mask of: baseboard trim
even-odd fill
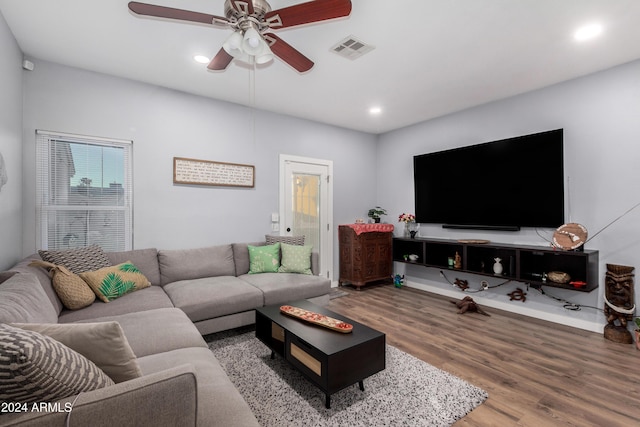
[[[459,300],[468,295],[472,297],[475,302],[485,307],[490,307],[542,320],[560,324],[597,333],[602,333],[604,326],[604,317],[601,323],[585,319],[581,319],[533,309],[522,303],[516,305],[508,301],[504,301],[483,297],[477,294],[466,294],[453,288],[447,289],[423,283],[419,283],[407,281],[404,286],[449,297],[455,300]]]

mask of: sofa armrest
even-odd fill
[[[312,274],[317,276],[321,274],[320,269],[319,257],[319,253],[315,252],[311,252],[311,268]]]
[[[65,426],[66,417],[70,416],[69,426],[98,426],[110,427],[115,425],[136,427],[143,426],[197,426],[197,382],[193,365],[181,365],[172,368],[90,392],[80,394],[72,409],[68,410],[75,397],[67,398],[51,404],[48,412],[33,411],[30,403],[28,413],[16,414],[4,414],[0,416],[0,426],[23,426],[36,427]]]

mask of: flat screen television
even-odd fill
[[[563,128],[544,132],[432,153],[414,156],[414,181],[416,222],[442,224],[446,228],[518,230],[522,227],[556,228],[564,223]]]

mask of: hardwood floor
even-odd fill
[[[490,308],[483,307],[490,317],[474,313],[457,314],[457,307],[449,302],[453,299],[405,287],[399,290],[390,285],[368,285],[359,291],[347,286],[341,287],[350,295],[331,300],[327,308],[384,332],[387,337],[387,343],[486,390],[489,394],[488,400],[454,425],[459,426],[640,426],[640,352],[632,345],[614,343],[605,339],[603,335]]]

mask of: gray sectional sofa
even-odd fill
[[[72,411],[32,411],[0,414],[0,425],[49,426],[64,425],[68,417],[71,426],[189,426],[258,426],[257,420],[207,346],[204,335],[255,323],[255,308],[300,299],[308,299],[322,306],[329,301],[330,280],[317,276],[317,254],[312,254],[311,260],[313,275],[286,273],[249,274],[249,258],[248,243],[239,243],[198,249],[178,250],[145,249],[105,254],[113,265],[131,260],[152,285],[124,295],[108,303],[97,300],[89,306],[76,310],[65,309],[54,288],[45,268],[28,266],[38,255],[27,257],[5,273],[0,273],[0,324],[53,324],[118,322],[130,347],[142,376],[63,399],[56,408],[63,408],[73,402]],[[265,245],[261,242],[250,245]]]

